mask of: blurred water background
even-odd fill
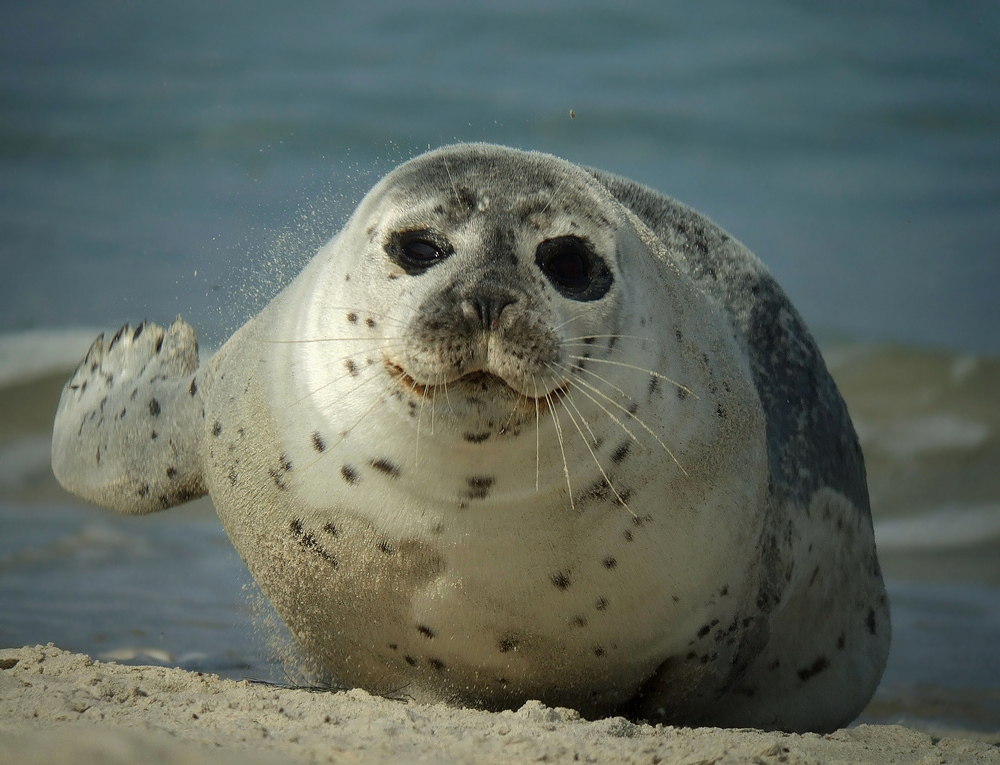
[[[96,332],[146,317],[164,324],[180,312],[197,327],[204,346],[217,346],[272,296],[341,224],[367,189],[394,165],[432,146],[480,139],[549,152],[642,181],[700,209],[767,262],[820,339],[853,415],[866,452],[877,532],[894,611],[894,647],[884,682],[864,719],[1000,732],[1000,277],[1000,6],[991,0],[816,4],[789,0],[694,2],[317,2],[92,0],[5,5],[0,31],[0,646],[46,643],[117,660],[166,663],[241,677],[284,678],[273,643],[281,638],[206,500],[152,518],[123,519],[82,505],[58,489],[48,467],[49,430],[61,386]]]

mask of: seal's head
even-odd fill
[[[489,423],[517,424],[521,418],[533,418],[569,390],[571,376],[591,357],[591,345],[614,345],[643,287],[642,276],[649,273],[649,257],[637,257],[647,246],[636,233],[637,221],[584,169],[551,157],[487,145],[448,147],[420,156],[392,172],[369,193],[332,247],[339,253],[337,267],[327,272],[330,305],[342,306],[351,301],[344,291],[362,288],[376,299],[379,315],[366,321],[382,324],[381,360],[403,395],[402,404],[447,398],[447,406],[439,408],[436,416],[463,420],[465,429],[480,432]],[[327,328],[315,327],[320,335],[331,335],[334,322],[363,323],[355,310],[328,312]]]

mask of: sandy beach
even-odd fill
[[[730,763],[1000,763],[998,738],[981,740],[956,736],[942,737],[896,725],[862,725],[825,735],[797,735],[749,730],[689,729],[635,724],[619,717],[585,722],[575,711],[529,702],[516,711],[494,713],[379,698],[360,690],[325,692],[283,688],[168,668],[104,663],[50,646],[0,650],[0,763],[237,763],[245,765],[298,762],[401,763],[425,762],[452,763],[590,762],[704,765]]]

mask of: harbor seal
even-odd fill
[[[87,500],[128,514],[158,511],[209,492],[231,540],[262,589],[317,667],[338,683],[416,698],[504,710],[534,698],[593,716],[616,714],[678,724],[828,731],[851,721],[870,699],[884,669],[890,636],[889,612],[873,537],[863,458],[844,403],[799,315],[757,257],[701,215],[648,187],[542,154],[477,143],[446,147],[408,161],[373,187],[343,229],[267,307],[202,364],[193,330],[179,318],[166,330],[144,322],[98,338],[63,392],[54,426],[53,469],[64,486]]]

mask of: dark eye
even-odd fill
[[[429,230],[397,231],[390,235],[386,250],[390,258],[404,269],[407,274],[414,275],[421,273],[453,253],[451,245],[441,236]]]
[[[540,242],[536,250],[536,263],[556,289],[565,296],[575,300],[584,301],[595,300],[604,296],[609,290],[613,280],[611,273],[606,263],[593,250],[587,241],[575,236],[562,236]]]

